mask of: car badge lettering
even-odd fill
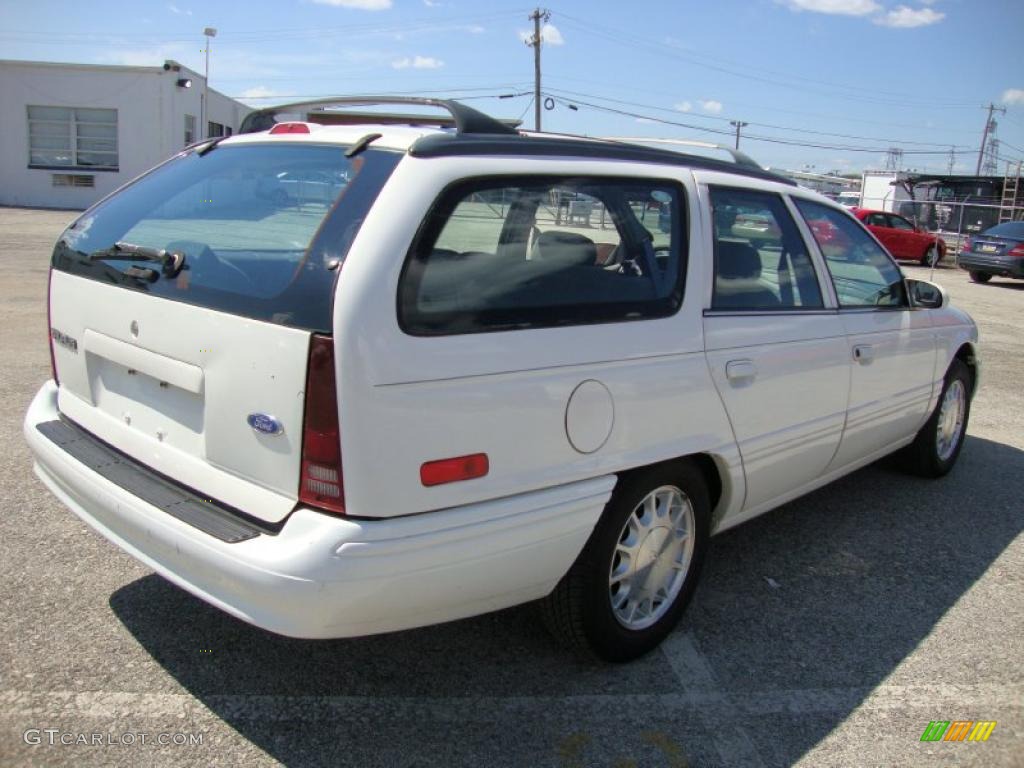
[[[55,328],[51,327],[51,338],[58,344],[76,354],[78,350],[78,343],[76,339],[66,334]]]
[[[247,418],[247,423],[253,430],[264,434],[275,435],[283,432],[283,428],[279,421],[274,417],[270,415],[259,413],[250,413]]]

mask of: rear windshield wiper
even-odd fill
[[[168,277],[176,277],[185,266],[185,254],[179,251],[170,251],[122,242],[118,242],[109,248],[92,253],[89,257],[90,261],[108,260],[153,261],[161,264],[163,274]]]

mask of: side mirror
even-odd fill
[[[940,286],[929,281],[907,278],[907,283],[912,305],[918,307],[938,309],[948,305],[949,299],[947,292]]]

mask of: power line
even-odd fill
[[[752,121],[750,125],[787,131],[840,138],[848,138],[863,141],[877,141],[889,144],[895,144],[945,148],[951,145],[944,142],[923,142],[908,140],[863,136],[814,130]],[[679,110],[631,101],[617,99],[562,89],[549,88],[547,90],[569,96],[580,96],[597,100],[671,113],[678,114]],[[728,122],[732,122],[730,118],[707,115],[691,114],[691,118]],[[956,145],[958,149],[967,149],[968,147],[961,145]]]
[[[567,106],[571,103],[575,105],[580,105],[601,111],[647,120],[654,122],[720,135],[733,135],[733,131],[705,127],[666,119],[645,114],[609,107],[580,100],[568,100],[563,97],[552,97],[557,101]],[[885,147],[867,147],[816,143],[795,141],[777,137],[748,134],[746,139],[784,145],[840,151],[877,153],[886,153],[890,149]],[[944,155],[947,150],[906,150],[901,154],[914,155]]]

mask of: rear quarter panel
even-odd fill
[[[742,496],[742,474],[730,427],[708,375],[700,322],[705,284],[710,278],[710,256],[703,252],[692,175],[683,169],[670,170],[626,163],[560,160],[406,157],[400,164],[358,233],[339,280],[334,311],[346,504],[349,514],[376,517],[402,515],[477,502],[609,473],[694,452],[711,452],[726,473],[723,503]],[[677,314],[668,318],[583,326],[419,338],[403,333],[397,322],[396,295],[402,264],[426,210],[447,184],[464,177],[508,174],[511,168],[517,174],[615,175],[676,180],[685,187],[688,196],[690,253],[684,302]],[[586,455],[575,450],[566,435],[566,407],[573,390],[586,380],[598,380],[610,391],[615,408],[610,435],[602,447]],[[424,488],[418,472],[423,462],[479,452],[488,454],[491,469],[484,478]]]

